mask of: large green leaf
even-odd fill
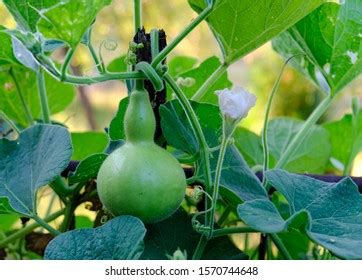
[[[314,125],[311,130],[303,142],[288,159],[288,163],[286,164],[285,169],[291,172],[304,173],[302,172],[321,173],[325,170],[330,156],[331,148],[328,132],[322,127]],[[271,121],[268,128],[268,144],[270,151],[270,153],[275,160],[279,159],[292,139],[300,131],[303,121],[287,118],[278,118]]]
[[[221,176],[221,186],[231,192],[242,200],[247,200],[261,198],[265,198],[266,194],[258,179],[250,169],[238,150],[232,144],[227,150]],[[198,152],[198,143],[195,137],[191,126],[181,106],[177,100],[173,100],[160,107],[161,123],[163,132],[169,144],[180,150],[193,155]],[[197,115],[209,146],[214,147],[220,145],[221,129],[222,121],[218,107],[210,104],[193,102],[191,103]],[[219,152],[215,152],[211,159],[211,168],[212,174],[214,176]],[[201,181],[203,181],[201,174],[198,174]],[[199,170],[201,172],[202,166]]]
[[[111,220],[101,227],[94,229],[79,229],[67,232],[58,236],[50,242],[45,251],[45,259],[52,260],[131,260],[138,259],[142,254],[144,246],[143,241],[146,231],[142,222],[137,218],[130,216],[121,216]]]
[[[79,0],[75,1],[71,0],[67,0],[41,14],[41,18],[37,25],[39,31],[48,39],[58,39],[68,43],[73,50],[81,41],[84,35],[95,20],[96,16],[101,9],[111,3],[111,0]]]
[[[342,119],[338,121],[325,124],[324,126],[330,134],[330,139],[332,147],[332,158],[337,160],[342,163],[344,167],[347,167],[348,163],[353,160],[358,153],[362,150],[362,113],[356,121],[354,125],[352,115],[345,115]]]
[[[221,64],[220,60],[214,56],[207,59],[203,62],[197,67],[186,72],[180,74],[176,77],[185,79],[190,77],[195,82],[190,85],[183,85],[183,83],[179,83],[188,98],[191,98],[197,91],[214,72]],[[200,101],[209,103],[214,104],[218,104],[218,98],[214,91],[226,88],[230,88],[232,85],[228,78],[228,74],[226,72],[218,78]]]
[[[18,141],[10,141],[6,139],[0,139],[0,199],[3,200],[4,198],[8,200],[13,210],[26,216],[30,216],[36,213],[35,203],[36,193],[39,188],[53,181],[67,166],[70,160],[72,149],[69,133],[65,128],[59,126],[47,125],[36,125],[21,132]]]
[[[281,217],[276,207],[268,200],[259,200],[249,201],[239,206],[238,211],[240,218],[252,227],[263,232],[274,233],[282,232],[290,228],[300,228],[306,232],[310,239],[326,248],[341,258],[354,259],[362,259],[362,198],[355,183],[349,178],[344,179],[337,183],[328,183],[320,181],[301,175],[294,175],[281,170],[267,171],[266,177],[269,183],[275,187],[285,197],[289,204],[290,212],[290,218],[286,221]]]
[[[22,102],[16,87],[14,80],[8,72],[0,72],[0,110],[4,111],[11,119],[23,126],[28,125],[26,116],[22,106]],[[13,71],[15,78],[19,84],[25,103],[28,107],[34,119],[41,118],[41,111],[40,102],[38,94],[35,74],[32,71],[22,67],[13,67]],[[46,73],[45,79],[50,110],[52,114],[53,114],[63,111],[72,101],[75,95],[75,91],[72,85],[62,83],[57,81],[52,77]]]
[[[276,50],[286,58],[299,53],[306,53],[307,59],[301,56],[295,58],[292,63],[315,82],[323,88],[327,86],[326,81],[335,93],[340,91],[362,72],[362,46],[361,42],[362,26],[362,2],[359,0],[346,0],[341,6],[336,3],[326,3],[274,40],[273,45]],[[326,91],[330,90],[326,87]]]
[[[72,133],[71,136],[74,150],[72,158],[74,160],[83,160],[92,155],[95,154],[104,152],[107,146],[109,141],[106,133],[96,132],[85,132],[81,133]]]
[[[320,5],[325,0],[293,0],[289,1],[283,0],[266,0],[262,1],[248,0],[216,0],[214,11],[207,19],[208,23],[219,43],[224,55],[225,62],[229,64],[248,54],[297,22]],[[204,0],[188,0],[192,8],[199,13],[207,6]]]
[[[60,2],[59,0],[15,0],[17,1],[11,0],[3,0],[3,2],[7,8],[14,18],[20,28],[26,31],[36,32],[36,25],[40,17],[40,14],[43,9],[46,9]]]

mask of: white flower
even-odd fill
[[[223,115],[230,118],[235,120],[239,120],[246,117],[251,108],[255,106],[256,102],[256,96],[248,92],[241,87],[237,87],[232,90],[227,89],[221,90],[215,92],[218,96],[220,109]]]

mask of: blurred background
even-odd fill
[[[233,83],[244,87],[258,96],[257,106],[253,109],[246,121],[241,124],[255,132],[260,133],[267,98],[284,62],[282,58],[271,49],[272,44],[268,43],[234,64],[229,68],[229,78]],[[93,130],[102,131],[109,123],[117,111],[119,100],[126,96],[126,90],[123,83],[114,81],[82,88],[70,107],[65,111],[54,116],[53,119],[64,123],[73,131],[86,131]],[[98,17],[93,30],[93,44],[97,51],[103,42],[117,42],[117,48],[113,51],[102,48],[102,55],[106,63],[126,53],[133,36],[133,0],[113,0],[112,4],[104,9]],[[273,117],[280,116],[289,116],[302,119],[306,119],[311,112],[323,97],[317,90],[315,86],[289,66],[283,76],[280,89],[275,100],[272,112]],[[185,0],[144,0],[143,12],[146,31],[154,28],[165,29],[170,42],[196,15]],[[195,57],[201,62],[211,56],[215,55],[221,58],[221,54],[218,46],[206,23],[203,23],[184,40],[174,51],[171,56],[185,55]],[[362,104],[362,78],[360,77],[339,96],[330,109],[322,118],[321,123],[338,119],[345,114],[351,112],[351,101],[353,96],[358,96]],[[72,65],[85,75],[95,74],[96,70],[87,51],[79,47]],[[16,25],[0,1],[0,24],[13,29]],[[354,167],[353,175],[362,176],[362,155],[360,154]]]

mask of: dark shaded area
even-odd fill
[[[156,125],[155,142],[159,144],[164,142],[162,135],[161,124],[161,120],[160,116],[159,109],[162,104],[166,103],[167,94],[166,85],[164,81],[164,90],[157,92],[150,81],[146,80],[145,83],[145,87],[149,94],[150,99],[153,109],[156,121]],[[138,31],[134,38],[134,42],[139,44],[142,43],[145,47],[137,49],[136,53],[137,57],[137,62],[145,61],[150,63],[152,62],[151,47],[151,40],[150,33],[146,33],[145,29],[143,28]],[[164,30],[159,30],[159,51],[162,51],[167,45],[166,35]],[[162,62],[165,64],[166,60]]]
[[[44,256],[45,248],[54,237],[53,235],[36,232],[32,232],[25,237],[26,245],[26,249],[35,253],[41,256]]]

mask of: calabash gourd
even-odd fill
[[[97,188],[100,199],[106,209],[116,216],[123,215],[131,215],[139,218],[146,223],[152,223],[160,221],[172,215],[179,207],[184,197],[186,188],[186,179],[182,168],[176,159],[169,153],[154,143],[154,135],[156,126],[154,115],[147,91],[143,88],[143,82],[137,81],[135,90],[131,93],[129,104],[125,115],[124,126],[126,138],[125,144],[111,153],[102,165],[99,171],[97,179]]]

